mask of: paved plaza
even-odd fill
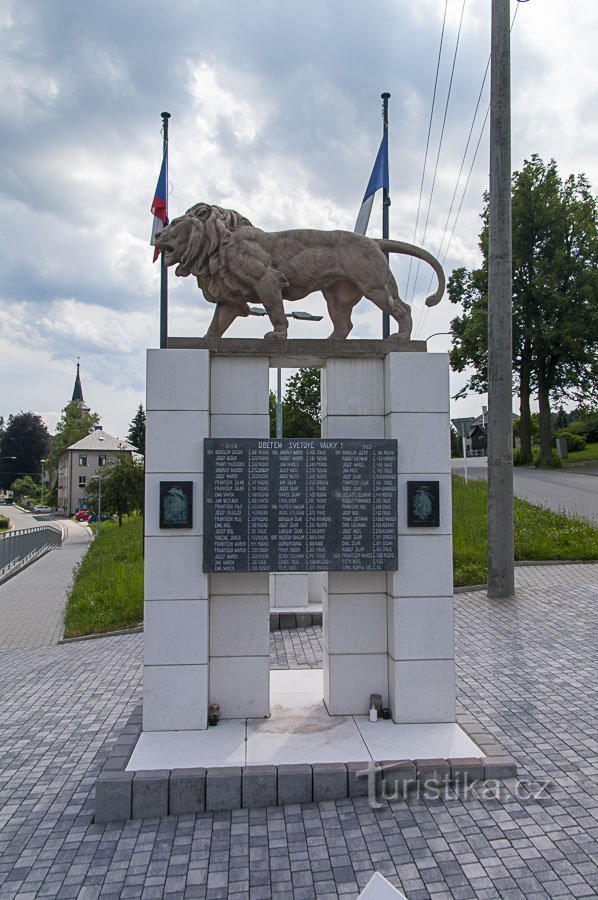
[[[517,568],[517,598],[490,602],[481,591],[455,595],[459,707],[500,739],[519,764],[519,780],[468,793],[379,801],[380,807],[372,810],[367,798],[101,825],[92,823],[94,780],[117,734],[141,696],[142,635],[134,634],[56,645],[49,642],[47,627],[20,642],[6,643],[0,655],[0,898],[184,898],[355,897],[376,870],[383,874],[412,900],[427,898],[481,898],[598,897],[598,565],[557,565]],[[316,667],[321,659],[321,628],[315,627],[274,633],[271,637],[272,667]],[[42,587],[59,552],[53,552],[0,588],[0,617],[4,614],[7,587],[12,591],[27,574]],[[0,619],[2,632],[18,631],[18,621]]]

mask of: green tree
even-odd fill
[[[136,413],[129,427],[127,439],[140,453],[145,454],[146,415],[142,404],[140,404]]]
[[[35,482],[29,474],[25,476],[15,479],[10,486],[14,496],[14,499],[18,502],[24,498],[30,498],[37,502],[41,493],[41,484]]]
[[[39,415],[29,411],[9,416],[8,422],[4,431],[0,436],[0,456],[13,458],[0,460],[0,484],[5,490],[15,480],[15,476],[36,475],[41,474],[41,460],[47,456],[50,438],[45,424]]]
[[[540,462],[547,465],[551,458],[551,402],[567,397],[580,399],[595,394],[598,383],[595,336],[598,330],[598,226],[597,205],[585,175],[571,176],[561,181],[554,160],[547,165],[535,154],[512,179],[513,310],[513,370],[520,401],[521,461],[531,461],[530,398],[533,391],[538,395],[540,435]],[[451,322],[454,346],[450,354],[452,367],[459,372],[472,365],[475,370],[460,394],[470,391],[482,392],[487,389],[487,305],[488,199],[486,195],[480,244],[483,260],[480,268],[470,271],[460,269],[453,271],[448,287],[451,301],[462,305],[463,313]]]
[[[122,453],[107,464],[101,476],[94,477],[87,486],[86,494],[88,506],[98,513],[99,505],[100,479],[101,481],[101,513],[117,514],[119,521],[119,526],[122,526],[122,517],[141,510],[143,506],[144,480],[143,464],[132,458],[130,453]]]
[[[61,453],[70,446],[90,434],[101,419],[97,413],[92,413],[86,408],[81,406],[78,401],[71,401],[63,410],[59,421],[56,427],[56,432],[51,441],[46,467],[50,477],[51,484],[58,469],[58,461]]]
[[[321,404],[320,399],[320,368],[301,368],[300,370],[288,379],[282,405],[283,437],[320,437]],[[271,436],[276,434],[276,396],[270,391],[269,405],[271,428]]]

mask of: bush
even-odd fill
[[[581,434],[566,430],[562,430],[555,433],[554,437],[564,437],[567,441],[567,450],[573,452],[585,449],[587,442],[585,437]]]
[[[523,459],[520,447],[516,447],[513,452],[513,466],[525,465],[529,465],[531,461],[527,459],[527,461]]]
[[[2,515],[0,515],[0,530],[7,530],[10,524],[10,521],[6,516]]]
[[[598,442],[598,413],[592,413],[574,421],[567,426],[567,431],[584,437],[588,443],[593,443]]]
[[[553,448],[551,453],[551,457],[550,461],[547,465],[547,467],[552,468],[562,468],[562,462],[555,448]],[[533,448],[533,463],[535,467],[540,467],[540,452],[539,448]]]

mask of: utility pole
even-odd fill
[[[512,266],[511,221],[510,70],[510,0],[492,0],[491,59],[490,191],[489,196],[488,316],[488,598],[503,598],[514,594],[514,534],[513,511],[512,424]]]

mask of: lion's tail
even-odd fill
[[[384,252],[397,253],[412,256],[428,263],[434,270],[438,279],[438,286],[436,291],[428,297],[425,302],[427,306],[434,306],[440,301],[444,293],[446,284],[444,272],[438,260],[431,254],[422,248],[406,242],[386,239],[377,239],[376,241]]]

